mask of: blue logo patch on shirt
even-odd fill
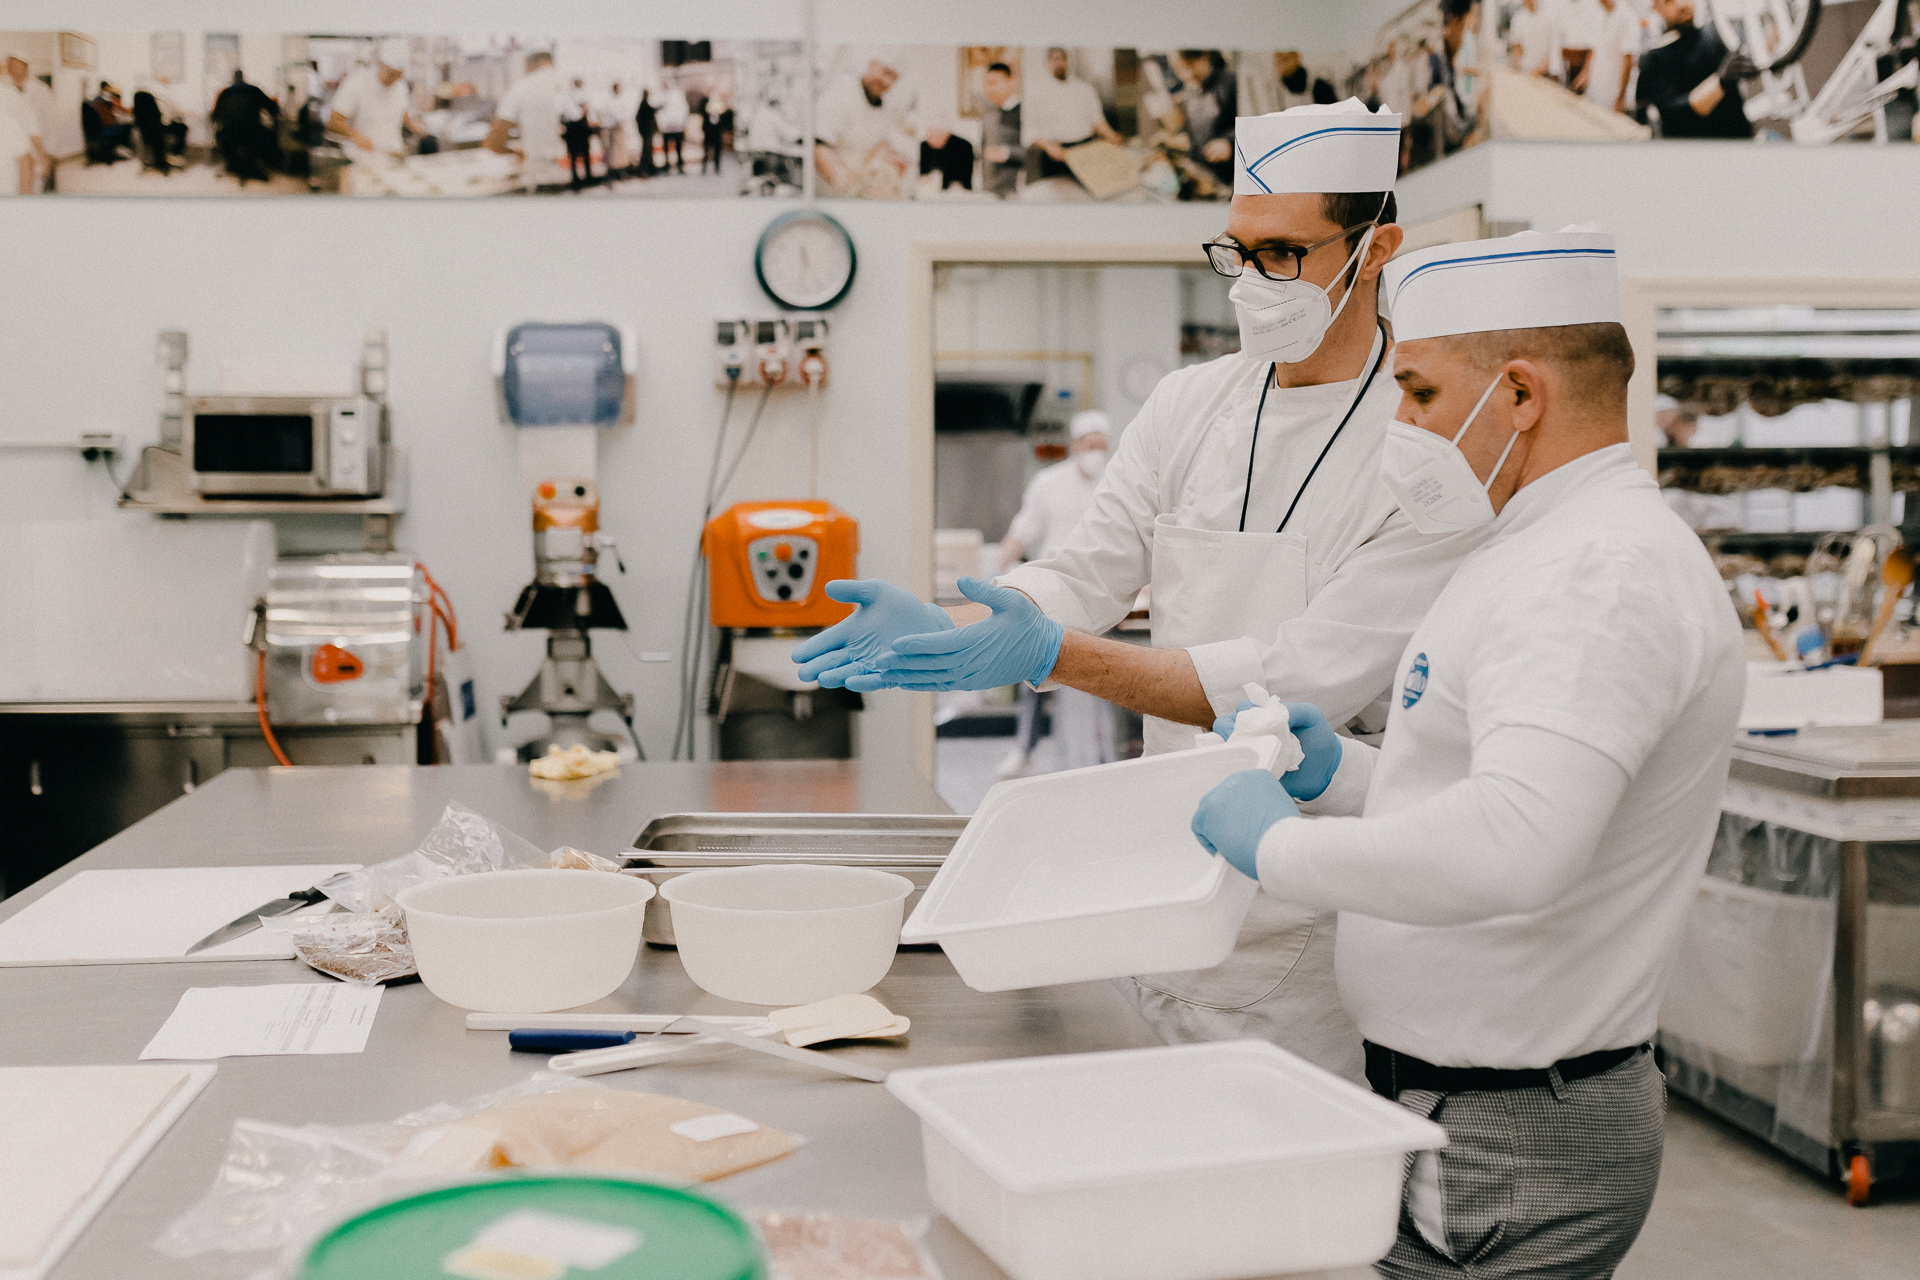
[[[1410,708],[1420,700],[1428,685],[1429,667],[1427,655],[1419,653],[1411,664],[1403,690],[1403,707]]]

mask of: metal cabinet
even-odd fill
[[[0,704],[0,887],[0,898],[17,891],[230,767],[264,767],[274,763],[250,703]],[[299,727],[275,730],[295,764],[410,764],[417,758],[414,724]]]
[[[1660,1020],[1660,1041],[1670,1086],[1846,1186],[1851,1200],[1864,1204],[1873,1182],[1920,1171],[1920,724],[1895,722],[1858,728],[1805,730],[1784,739],[1752,739],[1735,751],[1716,841],[1671,973]]]

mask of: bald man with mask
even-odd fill
[[[1404,397],[1382,458],[1382,475],[1420,528],[1487,531],[1404,646],[1382,747],[1333,738],[1316,707],[1294,703],[1289,715],[1308,758],[1283,780],[1257,769],[1234,775],[1202,800],[1192,824],[1198,839],[1271,894],[1340,913],[1335,969],[1342,999],[1365,1036],[1369,1084],[1447,1131],[1448,1145],[1412,1161],[1398,1240],[1378,1271],[1397,1280],[1611,1275],[1644,1223],[1658,1178],[1663,1136],[1663,1082],[1650,1051],[1668,967],[1708,859],[1746,679],[1740,625],[1704,545],[1671,511],[1627,444],[1626,393],[1635,360],[1623,327],[1611,236],[1573,230],[1424,249],[1392,264],[1386,286],[1401,339],[1394,372]]]

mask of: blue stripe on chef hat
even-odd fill
[[[1371,112],[1356,98],[1337,104],[1304,106],[1258,116],[1239,117],[1235,122],[1235,195],[1374,192],[1392,189],[1398,168],[1402,119],[1389,111]]]
[[[1317,141],[1325,141],[1343,135],[1390,135],[1397,146],[1400,129],[1396,126],[1338,126],[1315,131],[1274,147],[1257,160],[1247,161],[1236,138],[1235,148],[1247,178],[1259,186],[1262,193],[1271,194],[1273,190],[1260,175],[1260,169],[1271,161],[1295,149]]]
[[[1525,233],[1516,236],[1429,248],[1410,253],[1389,264],[1384,274],[1385,292],[1397,341],[1461,333],[1620,321],[1621,313],[1616,259],[1612,237],[1597,232]]]

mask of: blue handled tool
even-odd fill
[[[637,1037],[635,1032],[524,1028],[509,1031],[509,1044],[513,1051],[557,1054],[619,1046],[631,1043]]]

